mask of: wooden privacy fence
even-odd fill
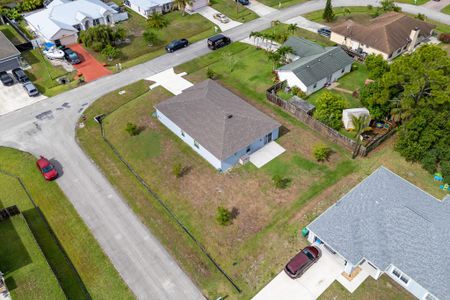
[[[281,98],[276,93],[285,86],[286,82],[284,81],[275,84],[266,91],[266,98],[271,102],[289,112],[302,122],[312,129],[320,133],[325,136],[333,142],[342,146],[352,153],[355,148],[357,142],[343,135],[334,129],[321,122],[288,101]],[[374,149],[395,132],[395,129],[390,129],[387,133],[376,138],[367,145],[361,145],[359,150],[358,155],[365,156]]]

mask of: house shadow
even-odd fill
[[[50,162],[54,167],[58,173],[58,178],[62,176],[63,176],[64,172],[64,169],[61,163],[57,160],[53,158],[48,160],[50,161]]]
[[[22,222],[26,222],[22,215],[18,215],[6,220],[0,221],[0,227],[1,237],[0,244],[2,245],[0,248],[0,264],[1,270],[5,275],[5,277],[10,273],[22,268],[32,263],[32,260],[25,245],[23,244],[22,239],[20,235],[17,231],[13,223],[13,219],[17,219],[22,218]],[[7,288],[10,288],[9,284]]]
[[[286,127],[283,125],[281,125],[279,129],[279,137],[281,137],[286,134],[290,132],[290,130]]]

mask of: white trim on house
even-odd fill
[[[207,161],[216,169],[223,172],[229,169],[238,163],[239,159],[243,156],[248,155],[262,148],[266,144],[272,140],[276,140],[279,135],[279,128],[277,128],[271,132],[269,132],[263,136],[259,138],[249,145],[243,148],[229,157],[225,159],[221,160],[216,157],[194,139],[188,133],[184,131],[162,113],[158,110],[156,110],[156,115],[159,121],[177,136],[181,139],[187,144],[197,153],[201,156]],[[271,136],[270,141],[265,137],[270,134]]]

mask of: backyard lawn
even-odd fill
[[[219,82],[282,124],[282,136],[276,141],[288,151],[259,170],[251,164],[239,166],[224,174],[220,174],[205,161],[155,119],[153,106],[171,95],[161,88],[147,92],[148,82],[141,81],[122,89],[125,93],[112,92],[94,103],[86,112],[88,120],[83,128],[78,129],[77,136],[82,146],[128,201],[130,205],[143,221],[162,242],[209,298],[226,295],[233,299],[249,299],[281,270],[288,259],[308,242],[299,236],[299,231],[350,189],[382,164],[435,195],[441,195],[431,176],[417,165],[406,162],[393,149],[392,139],[370,154],[368,158],[349,159],[350,154],[327,140],[281,109],[265,100],[265,91],[272,83],[272,67],[266,56],[265,52],[247,44],[234,43],[226,47],[177,67],[177,72],[187,71],[186,79],[195,83],[206,79],[206,72],[208,68],[218,74]],[[100,113],[110,113],[103,121],[106,137],[137,172],[174,212],[184,225],[188,227],[243,291],[239,296],[227,281],[214,268],[174,223],[150,194],[146,193],[129,171],[121,164],[101,138],[99,125],[90,119]],[[215,218],[218,205],[236,210],[237,216],[232,225],[224,227],[217,224]],[[312,156],[312,147],[319,143],[328,144],[334,152],[327,163],[317,163]],[[292,180],[285,190],[276,189],[271,181],[274,174]],[[176,162],[190,170],[184,177],[177,179],[173,173],[173,167]],[[138,136],[130,136],[125,130],[127,122],[135,123],[141,131]]]
[[[14,44],[20,44],[25,42],[25,41],[22,36],[19,35],[14,29],[14,28],[7,24],[3,25],[0,25],[0,31]]]
[[[333,46],[337,44],[331,41],[327,38],[320,35],[316,33],[306,30],[302,28],[298,28],[293,34],[289,33],[289,35],[293,35],[299,37],[304,38],[316,43],[325,47],[329,46]],[[287,30],[289,25],[281,23],[279,24],[271,27],[267,29],[262,31],[264,33],[273,33],[275,36],[280,34],[287,33]],[[282,41],[278,41],[276,42],[282,43]]]
[[[37,206],[37,209],[28,197],[25,191],[16,178],[0,173],[0,206],[6,207],[16,205],[22,212],[34,236],[42,250],[49,264],[56,276],[66,296],[70,299],[131,299],[133,296],[97,243],[87,227],[80,218],[72,205],[64,195],[55,182],[46,182],[36,168],[35,163],[35,158],[29,154],[9,148],[0,147],[0,170],[19,175]],[[24,285],[33,285],[32,281],[20,283]],[[1,267],[1,271],[8,271]],[[58,244],[62,245],[62,251]],[[30,272],[27,276],[33,276]]]
[[[122,54],[119,58],[109,62],[106,57],[99,53],[90,51],[95,57],[113,67],[118,62],[122,63],[122,67],[128,67],[142,63],[165,53],[164,47],[171,41],[175,39],[186,38],[192,43],[208,37],[214,35],[214,24],[205,18],[198,14],[189,15],[189,14],[182,15],[180,11],[174,11],[164,15],[169,22],[168,27],[156,32],[160,41],[156,44],[150,47],[143,37],[143,33],[147,27],[146,19],[138,14],[131,10],[127,9],[129,16],[128,20],[120,23],[116,26],[125,28],[127,30],[130,43],[119,47]]]
[[[0,237],[2,242],[0,244],[0,264],[1,270],[5,275],[5,281],[13,299],[21,299],[25,300],[40,299],[52,299],[57,300],[65,298],[65,295],[34,238],[25,220],[22,215],[18,215],[6,220],[0,222]],[[0,202],[0,209],[2,207]]]
[[[210,6],[224,14],[230,18],[236,21],[244,23],[252,20],[258,18],[258,15],[249,9],[244,6],[233,0],[210,0]]]
[[[322,300],[357,300],[361,299],[374,300],[389,300],[393,299],[398,300],[412,300],[417,298],[410,294],[403,288],[386,275],[382,275],[378,280],[374,280],[370,275],[358,288],[353,294],[349,292],[338,282],[336,281],[317,299]]]
[[[277,8],[282,8],[305,2],[307,1],[305,0],[260,0],[258,1],[268,6],[269,6],[279,9]]]

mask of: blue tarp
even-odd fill
[[[44,42],[44,46],[45,50],[47,50],[55,46],[55,44],[50,42],[46,42],[45,44]]]

